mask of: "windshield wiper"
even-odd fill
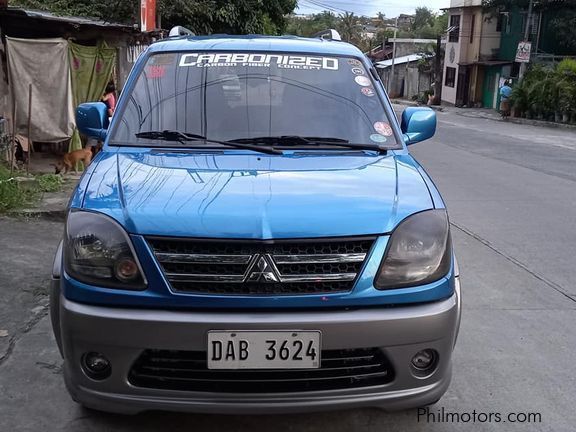
[[[135,134],[137,138],[171,141],[175,141],[185,145],[187,142],[194,141],[201,141],[209,143],[213,143],[236,148],[251,150],[263,153],[276,155],[283,154],[282,151],[271,147],[266,147],[255,145],[251,145],[250,143],[236,142],[235,140],[231,141],[221,141],[207,138],[201,135],[178,131],[168,130],[162,131],[154,131],[140,132]]]
[[[244,138],[232,140],[228,142],[241,143],[254,143],[272,145],[288,146],[305,145],[318,146],[322,145],[343,147],[362,150],[374,150],[385,154],[389,148],[376,144],[350,143],[348,140],[339,138],[325,137],[315,137],[293,136],[284,135],[286,136],[267,136],[251,138]]]

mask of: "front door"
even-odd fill
[[[470,70],[468,66],[460,66],[458,69],[458,76],[456,98],[456,106],[467,106],[469,103],[469,94],[470,74]]]

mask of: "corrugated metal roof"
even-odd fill
[[[24,15],[31,18],[53,21],[61,22],[79,25],[86,25],[102,27],[110,27],[128,29],[133,29],[133,27],[123,24],[109,22],[95,18],[64,16],[59,16],[49,12],[45,11],[32,10],[12,7],[10,7],[0,12],[5,14]]]
[[[421,54],[412,54],[404,56],[395,58],[394,63],[395,65],[408,63],[410,62],[417,61],[425,57],[425,55]],[[385,60],[377,62],[375,64],[377,68],[386,68],[391,67],[392,63],[392,59],[388,59],[390,60]]]

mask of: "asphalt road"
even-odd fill
[[[62,385],[61,364],[46,315],[46,280],[50,270],[52,256],[62,229],[61,224],[39,221],[23,222],[0,218],[0,412],[0,431],[205,431],[379,431],[544,431],[565,432],[576,430],[576,379],[573,370],[576,363],[576,199],[576,132],[500,123],[490,120],[463,117],[452,112],[439,114],[439,130],[435,139],[415,146],[413,152],[435,180],[449,207],[453,237],[461,268],[464,299],[464,314],[460,336],[454,355],[454,377],[450,389],[441,401],[429,410],[437,419],[418,417],[417,412],[385,413],[370,409],[290,416],[227,416],[150,413],[132,417],[96,413],[84,410],[71,401]],[[435,422],[443,411],[460,415],[461,422]],[[540,422],[512,423],[513,418],[523,419],[522,412],[540,415]],[[465,422],[475,414],[478,421]],[[482,422],[490,414],[492,422]]]

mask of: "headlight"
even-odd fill
[[[451,243],[448,218],[445,210],[431,210],[412,215],[399,224],[392,234],[384,257],[374,283],[375,287],[379,289],[399,288],[425,284],[433,282],[443,277],[448,273],[451,263]]]
[[[64,261],[67,274],[79,281],[87,284],[106,287],[124,289],[142,289],[146,288],[146,282],[135,254],[129,237],[122,227],[115,221],[107,216],[96,213],[81,211],[73,211],[68,215],[65,238]]]

